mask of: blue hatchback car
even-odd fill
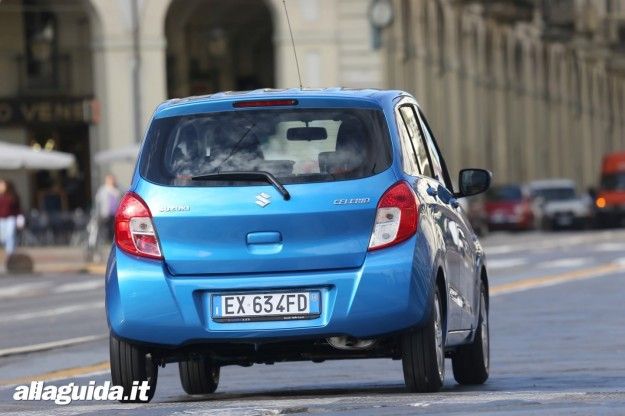
[[[489,370],[488,283],[484,252],[457,199],[487,190],[492,174],[482,169],[461,170],[456,192],[435,138],[414,97],[402,91],[333,89],[269,90],[224,93],[168,101],[157,107],[141,149],[130,190],[122,199],[115,220],[115,238],[106,273],[106,306],[110,335],[110,357],[113,382],[129,392],[135,381],[147,381],[153,397],[159,366],[178,361],[182,386],[188,394],[209,394],[217,389],[221,367],[231,365],[271,364],[284,361],[378,358],[402,359],[406,387],[413,392],[435,392],[443,386],[445,357],[452,359],[454,378],[461,384],[485,383]]]

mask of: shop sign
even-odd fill
[[[0,125],[23,124],[40,124],[79,123],[96,124],[99,120],[99,106],[96,100],[89,98],[12,98],[10,99],[0,99]]]

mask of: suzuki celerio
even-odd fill
[[[352,358],[389,358],[402,360],[407,390],[414,392],[435,392],[443,385],[445,357],[452,359],[454,377],[460,384],[479,384],[487,380],[489,368],[488,284],[484,252],[457,199],[487,190],[492,175],[481,169],[462,169],[455,190],[433,133],[413,96],[401,91],[336,89],[263,90],[170,100],[157,107],[142,145],[130,189],[122,199],[115,220],[115,238],[106,273],[106,306],[110,335],[111,380],[129,392],[134,382],[148,381],[153,398],[159,366],[178,361],[182,388],[189,394],[210,394],[217,389],[221,367],[305,360],[318,361]]]

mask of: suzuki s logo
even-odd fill
[[[271,196],[263,192],[263,193],[258,194],[256,197],[256,204],[263,208],[270,204],[271,200],[270,201]]]

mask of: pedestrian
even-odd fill
[[[104,230],[103,236],[105,234],[108,241],[112,241],[114,236],[114,219],[121,197],[121,193],[116,184],[116,179],[112,174],[108,174],[105,178],[104,182],[97,191],[95,199],[96,214],[98,217],[98,222],[100,230]]]
[[[17,223],[18,216],[21,216],[20,201],[14,187],[13,183],[7,180],[0,180],[0,238],[4,246],[7,258],[15,251],[15,246]]]

